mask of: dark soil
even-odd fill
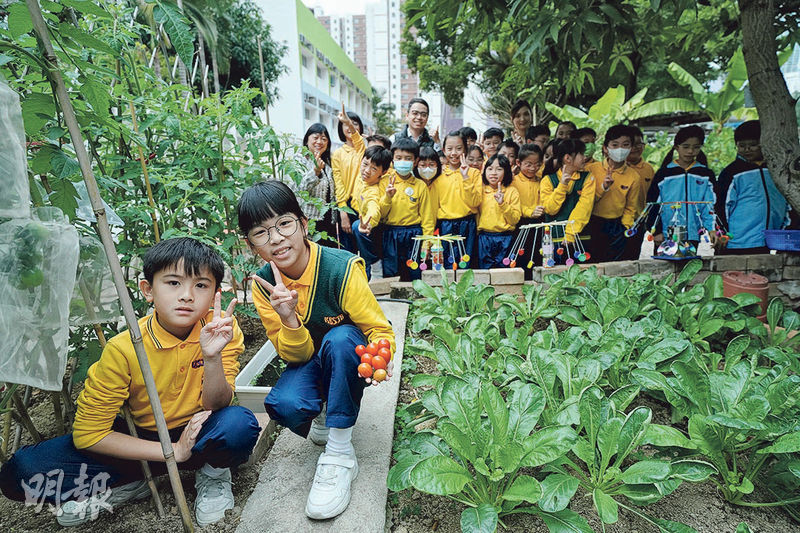
[[[102,513],[98,519],[80,527],[80,531],[103,533],[165,533],[182,531],[182,524],[168,478],[163,475],[156,480],[167,517],[159,518],[150,499],[126,504],[115,509],[113,513]],[[63,531],[78,531],[74,528],[61,528],[45,505],[38,513],[34,507],[0,497],[0,533],[11,533]],[[234,532],[238,524],[242,510],[257,482],[260,469],[269,454],[265,454],[259,462],[252,466],[233,472],[232,486],[236,507],[226,513],[225,519],[203,530],[218,532]],[[52,407],[48,394],[34,389],[31,399],[30,415],[36,427],[45,439],[59,436]],[[264,328],[259,319],[240,313],[237,318],[244,335],[245,350],[239,359],[242,369],[267,340]],[[192,516],[194,512],[193,506],[196,495],[193,472],[181,472],[182,485]],[[32,444],[33,440],[27,432],[23,430],[20,445]],[[74,387],[73,395],[74,401],[83,385]],[[12,439],[17,424],[12,423],[11,433]]]

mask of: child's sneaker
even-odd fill
[[[356,478],[358,474],[358,465],[355,455],[341,455],[323,452],[319,458],[313,483],[307,499],[306,514],[311,519],[328,519],[339,515],[347,508],[351,497],[351,484]]]
[[[146,482],[142,480],[112,488],[81,501],[72,500],[62,503],[56,520],[62,527],[72,527],[84,524],[97,518],[101,510],[113,511],[113,507],[129,501],[142,499],[150,496],[150,491]]]
[[[325,426],[326,410],[324,409],[317,417],[313,419],[308,437],[315,445],[323,446],[327,444],[329,432],[329,428]]]
[[[205,463],[202,468],[198,469],[195,475],[195,485],[197,492],[195,503],[195,517],[199,526],[204,527],[220,520],[224,517],[225,511],[234,507],[234,500],[231,487],[231,473],[229,468],[214,468]]]

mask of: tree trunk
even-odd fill
[[[800,211],[800,147],[795,109],[795,101],[791,96],[779,67],[774,23],[776,16],[774,0],[739,0],[743,45],[743,53],[748,73],[750,87],[761,124],[761,142],[765,158],[776,186],[787,199],[795,211]]]

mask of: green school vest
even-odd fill
[[[319,246],[314,269],[314,274],[309,291],[309,301],[305,316],[301,317],[302,322],[308,330],[312,339],[315,353],[321,345],[323,337],[334,327],[346,324],[354,325],[352,321],[342,308],[342,300],[346,286],[349,281],[354,269],[359,262],[363,264],[363,259],[346,251],[323,246]],[[271,267],[267,264],[256,273],[271,284],[275,283]],[[257,283],[252,284],[269,299],[269,294]]]
[[[580,199],[580,194],[583,188],[586,179],[590,173],[586,171],[580,173],[580,177],[575,183],[571,192],[567,194],[559,212],[555,215],[549,215],[545,214],[545,222],[556,221],[562,221],[567,220]],[[555,191],[560,182],[556,172],[547,176],[550,180]]]

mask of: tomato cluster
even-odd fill
[[[359,375],[364,378],[370,378],[376,382],[380,382],[386,379],[387,375],[386,367],[392,358],[391,345],[390,341],[386,339],[381,339],[376,343],[371,341],[367,346],[361,345],[356,346],[355,351],[357,355],[361,358],[361,362],[358,367]]]

